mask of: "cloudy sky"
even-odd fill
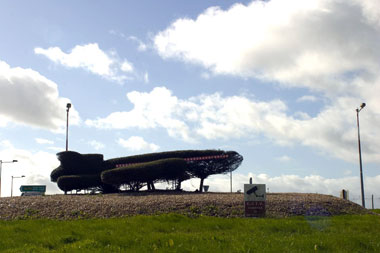
[[[366,196],[373,194],[380,200],[380,35],[380,3],[376,0],[322,0],[218,1],[208,0],[180,1],[176,0],[154,1],[23,1],[3,0],[0,5],[0,160],[7,161],[17,159],[19,163],[3,164],[2,179],[2,196],[10,196],[11,176],[26,175],[21,179],[14,179],[15,194],[19,194],[19,184],[47,184],[48,193],[58,193],[59,189],[49,179],[51,170],[59,165],[55,153],[65,150],[66,103],[70,102],[69,149],[83,153],[103,153],[106,159],[142,153],[184,149],[212,149],[235,150],[244,156],[244,163],[233,173],[233,191],[239,190],[252,176],[255,183],[266,183],[270,192],[316,192],[339,196],[340,189],[348,189],[352,200],[359,201],[360,189],[356,118],[356,110],[363,101],[368,105],[360,112],[360,124]],[[223,175],[206,179],[211,191],[229,191],[229,176]],[[198,181],[190,181],[183,185],[188,190],[195,190]]]

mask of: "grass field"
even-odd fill
[[[67,221],[49,220],[32,220],[0,221],[0,252],[7,252],[215,252],[339,252],[380,252],[380,217],[375,215],[352,216],[316,217],[298,217],[282,219],[265,219],[198,217],[192,218],[174,214],[155,216],[138,216],[114,219],[83,219]]]

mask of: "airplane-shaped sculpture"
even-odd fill
[[[154,183],[162,181],[171,181],[176,183],[176,188],[180,189],[182,181],[196,177],[201,179],[199,191],[202,191],[204,179],[213,174],[227,173],[233,171],[239,167],[243,159],[241,155],[234,151],[210,150],[184,150],[180,151],[173,151],[130,156],[104,160],[102,154],[82,154],[72,151],[65,151],[57,154],[58,160],[62,163],[59,167],[52,171],[51,178],[52,182],[57,182],[58,186],[61,190],[66,191],[96,188],[104,192],[114,192],[118,190],[121,185],[126,185],[131,190],[137,190],[146,185],[149,190],[155,190]]]

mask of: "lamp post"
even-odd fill
[[[359,154],[360,172],[361,192],[362,204],[362,205],[365,209],[365,202],[364,189],[363,180],[362,163],[361,151],[360,134],[359,117],[359,112],[367,105],[364,103],[363,102],[360,106],[360,110],[358,107],[356,110],[357,116],[357,120],[358,138],[358,146]]]
[[[67,103],[67,111],[66,109],[67,113],[67,118],[66,133],[66,151],[68,151],[68,134],[69,118],[69,110],[71,107],[71,103]]]
[[[26,176],[24,175],[20,176],[11,176],[12,180],[11,181],[11,197],[13,197],[13,179],[16,178],[23,178]]]
[[[17,160],[7,161],[0,160],[0,198],[1,196],[1,180],[2,166],[3,163],[12,163],[19,162]]]

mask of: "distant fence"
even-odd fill
[[[375,195],[365,195],[365,207],[368,209],[372,209],[372,208],[376,209],[380,209],[380,195]],[[360,205],[362,205],[362,202],[361,195],[350,195],[349,198],[349,200],[356,203]]]

